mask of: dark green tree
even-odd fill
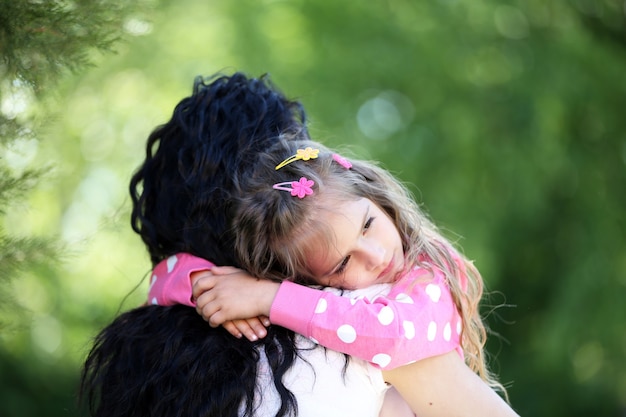
[[[26,163],[15,163],[23,145],[45,138],[44,126],[55,118],[52,105],[57,88],[64,79],[93,64],[100,54],[112,52],[115,44],[125,37],[124,25],[131,15],[139,11],[140,2],[129,2],[122,0],[78,0],[70,1],[0,0],[0,332],[14,331],[27,322],[21,319],[29,315],[11,298],[11,282],[27,271],[53,267],[57,259],[62,258],[66,250],[57,238],[15,233],[7,230],[5,218],[8,209],[15,207],[21,209],[31,190],[43,181],[47,167],[34,167]],[[73,392],[74,375],[65,377],[54,369],[43,373],[57,376],[33,375],[22,367],[14,367],[9,355],[0,345],[0,374],[7,382],[0,399],[0,413],[4,416],[47,415],[51,405],[31,397],[26,401],[26,392],[46,392],[49,388],[38,383],[43,377],[69,388],[57,392],[56,409],[65,411],[73,401],[68,392]]]
[[[125,20],[133,11],[126,1],[119,0],[37,1],[0,0],[0,100],[3,104],[0,114],[0,215],[5,214],[7,207],[15,203],[37,184],[46,168],[34,167],[12,166],[8,154],[20,143],[35,140],[43,133],[43,120],[50,120],[51,114],[44,109],[36,109],[38,103],[53,93],[55,87],[67,74],[74,73],[92,64],[94,52],[112,52],[114,44],[122,39]],[[31,236],[15,236],[7,233],[0,222],[0,305],[4,311],[11,311],[13,306],[9,296],[9,283],[22,269],[38,264],[51,262],[60,256],[61,246],[53,239]],[[0,320],[0,326],[7,326],[6,321]]]

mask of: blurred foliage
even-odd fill
[[[333,146],[347,146],[363,157],[379,160],[407,183],[443,231],[458,242],[483,273],[489,290],[484,309],[493,333],[489,345],[494,368],[509,387],[511,402],[521,415],[584,416],[623,416],[626,411],[626,253],[624,209],[626,205],[626,22],[623,0],[467,0],[342,2],[293,0],[210,2],[198,0],[161,1],[151,18],[133,16],[123,28],[136,37],[118,47],[118,55],[94,56],[96,67],[64,80],[60,87],[59,112],[36,151],[34,166],[53,165],[52,175],[28,194],[28,206],[6,211],[4,229],[28,236],[59,236],[68,249],[61,266],[38,265],[15,281],[14,296],[23,310],[32,312],[32,324],[0,336],[0,416],[76,415],[73,397],[80,364],[92,336],[120,310],[141,303],[147,284],[140,282],[149,269],[148,257],[129,227],[127,187],[130,176],[142,159],[143,145],[150,130],[167,119],[178,100],[190,93],[193,76],[241,70],[255,76],[267,72],[288,96],[299,98],[308,110],[314,137]]]
[[[46,158],[35,162],[40,140],[56,117],[55,89],[64,77],[90,66],[95,53],[111,52],[113,45],[124,36],[124,24],[138,8],[124,1],[20,1],[0,0],[0,302],[0,387],[0,415],[7,416],[43,415],[52,404],[62,404],[73,395],[76,378],[75,360],[71,366],[59,355],[54,354],[60,344],[64,326],[72,325],[71,316],[59,317],[57,305],[62,301],[57,285],[59,261],[70,251],[54,232],[55,213],[48,213],[44,221],[30,222],[40,217],[33,207],[47,212],[44,200],[33,206],[32,196],[51,185],[46,180],[53,172]],[[33,361],[33,344],[46,353]],[[81,311],[74,311],[76,318],[81,316]],[[41,228],[45,222],[53,226]]]

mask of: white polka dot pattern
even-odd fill
[[[388,306],[384,306],[380,311],[378,315],[378,319],[381,324],[386,326],[392,323],[394,319],[394,311]]]
[[[213,264],[205,260],[186,253],[181,253],[166,258],[154,267],[148,291],[148,303],[165,306],[180,304],[195,307],[195,304],[191,298],[192,292],[190,277],[191,271],[211,270]]]
[[[427,268],[415,268],[392,285],[382,284],[375,288],[343,292],[344,297],[325,290],[321,296],[317,290],[307,289],[312,292],[296,292],[297,298],[287,289],[283,296],[289,312],[279,325],[297,330],[314,342],[331,349],[369,361],[383,369],[390,369],[426,358],[442,354],[459,348],[462,323],[443,273],[431,265]],[[149,302],[170,305],[177,303],[189,304],[190,292],[189,271],[204,268],[210,269],[211,264],[187,254],[180,254],[166,259],[156,268],[151,280]]]
[[[391,361],[391,357],[389,355],[381,353],[376,355],[372,358],[371,362],[376,364],[380,366],[381,368],[385,368]]]
[[[324,313],[327,309],[327,303],[326,299],[322,298],[321,297],[315,309],[315,313],[318,314]]]
[[[428,326],[427,339],[427,340],[431,342],[435,340],[437,329],[437,323],[436,323],[433,321],[431,321]]]
[[[446,323],[443,333],[443,337],[445,341],[450,341],[451,337],[451,328],[450,323]]]
[[[167,272],[170,273],[171,273],[178,261],[178,259],[176,255],[173,255],[167,259]]]
[[[415,336],[416,332],[415,331],[415,327],[412,321],[405,320],[404,322],[403,320],[404,337],[408,340],[412,340]]]
[[[356,330],[350,325],[344,324],[337,329],[337,335],[342,342],[347,343],[352,343],[356,340],[357,336]]]
[[[384,292],[366,289],[343,292],[344,298],[326,291],[315,307],[315,313],[308,324],[312,336],[323,346],[367,360],[383,369],[389,369],[411,362],[459,349],[461,322],[443,273],[433,267],[433,270],[417,269],[413,270]]]
[[[384,291],[375,288],[343,292],[344,298],[327,291],[316,301],[315,312],[308,323],[307,331],[323,346],[367,360],[383,369],[391,369],[401,365],[449,352],[455,349],[460,352],[460,339],[461,321],[444,274],[433,266],[432,270],[423,268],[414,269]]]
[[[441,296],[441,288],[437,285],[432,284],[428,284],[425,291],[429,296],[433,302],[438,302]]]
[[[409,304],[414,304],[414,300],[408,295],[404,293],[401,293],[397,295],[395,299],[397,302]]]

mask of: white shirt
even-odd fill
[[[296,335],[296,344],[300,356],[284,376],[283,383],[295,396],[298,407],[298,417],[378,417],[388,385],[384,382],[381,371],[362,359],[350,358],[347,367],[345,355],[322,347],[300,335]],[[273,417],[278,409],[280,402],[264,352],[261,349],[260,354],[256,401],[257,410],[255,417]]]

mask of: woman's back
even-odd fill
[[[296,344],[299,356],[283,378],[284,385],[295,395],[298,407],[298,417],[345,417],[378,416],[388,386],[384,382],[381,371],[365,361],[351,357],[347,363],[346,355],[326,349],[299,335],[296,335]],[[255,417],[275,416],[279,401],[272,380],[271,372],[268,372],[266,358],[261,354],[257,387],[262,390],[260,407]]]
[[[166,417],[177,416],[264,417],[295,414],[278,414],[281,408],[281,399],[270,365],[272,361],[277,370],[284,355],[274,355],[277,345],[264,341],[252,348],[248,340],[236,339],[221,328],[212,328],[191,308],[182,306],[164,307],[147,305],[122,314],[100,333],[86,362],[81,391],[91,407],[91,415],[101,417]],[[380,371],[363,361],[351,359],[347,362],[343,354],[327,350],[300,336],[296,336],[297,356],[291,366],[286,365],[282,381],[295,397],[298,409],[297,415],[302,417],[325,416],[349,417],[378,416],[386,388]],[[245,404],[251,404],[247,415]]]

